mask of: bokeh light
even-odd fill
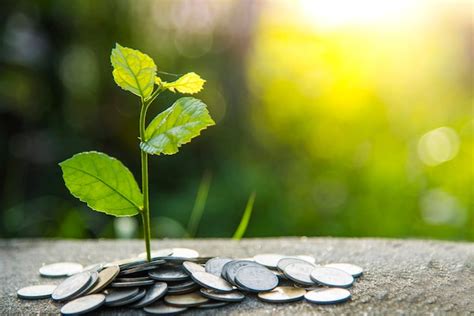
[[[115,233],[118,238],[126,239],[139,237],[137,235],[138,224],[136,218],[120,217],[114,219],[114,225]]]
[[[459,203],[456,198],[445,192],[440,189],[433,189],[423,195],[420,201],[423,219],[428,223],[434,225],[440,225],[445,224],[457,226],[461,226],[465,224],[467,217],[466,211]]]
[[[441,127],[424,134],[420,139],[418,143],[418,153],[422,161],[429,166],[434,166],[452,159],[458,154],[459,148],[459,138],[457,134],[453,129],[446,127]]]

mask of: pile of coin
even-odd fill
[[[112,307],[140,308],[149,314],[165,315],[178,314],[190,308],[215,308],[243,301],[248,296],[254,295],[264,302],[275,303],[287,303],[304,299],[308,302],[316,304],[332,304],[344,302],[351,298],[351,293],[347,290],[362,273],[363,269],[353,264],[339,263],[316,265],[314,257],[306,255],[290,256],[275,254],[259,254],[252,258],[238,259],[219,257],[200,257],[197,251],[185,248],[174,248],[152,251],[152,261],[147,261],[144,253],[132,258],[106,263],[99,263],[84,267],[78,263],[62,262],[43,266],[38,270],[42,277],[68,277],[58,285],[39,285],[26,287],[18,290],[17,294],[20,299],[41,299],[50,298],[55,301],[67,303],[61,307],[61,313],[65,315],[88,313],[103,306]]]

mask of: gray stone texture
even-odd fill
[[[368,313],[373,314],[467,313],[474,313],[474,243],[421,240],[393,240],[389,239],[321,238],[292,237],[288,238],[249,239],[238,241],[223,239],[166,240],[154,240],[151,248],[186,247],[196,249],[204,256],[213,256],[248,257],[261,253],[279,253],[291,255],[306,254],[314,256],[318,263],[347,262],[362,266],[366,270],[350,290],[352,294],[352,301],[336,305],[320,306],[302,302],[275,305],[261,302],[252,294],[244,302],[210,310],[191,309],[185,314],[194,315],[285,315],[338,314]],[[66,240],[19,239],[15,240],[0,240],[0,278],[1,290],[0,315],[19,314],[58,314],[62,304],[47,300],[29,301],[17,299],[16,292],[19,288],[34,284],[59,283],[61,279],[42,278],[37,271],[41,265],[62,261],[74,261],[86,265],[94,263],[133,256],[144,250],[144,242],[139,240]],[[144,313],[140,310],[102,308],[100,314],[115,315],[137,315]]]

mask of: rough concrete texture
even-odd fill
[[[154,249],[168,247],[187,247],[196,249],[204,256],[215,256],[248,257],[261,253],[281,253],[290,255],[307,254],[315,256],[318,263],[349,262],[362,266],[365,271],[350,290],[353,296],[351,301],[343,304],[323,306],[314,305],[303,301],[294,303],[276,305],[261,302],[252,295],[243,302],[211,310],[188,310],[188,315],[291,315],[368,313],[373,314],[386,313],[391,314],[436,313],[474,313],[474,243],[413,240],[310,238],[294,238],[248,239],[239,242],[225,239],[157,240],[152,243]],[[143,242],[139,240],[126,241],[112,240],[91,240],[83,241],[61,240],[0,240],[0,280],[2,295],[0,306],[0,315],[17,314],[58,314],[62,304],[55,303],[48,299],[36,301],[19,300],[16,296],[16,291],[22,287],[35,284],[60,283],[61,279],[47,279],[39,276],[38,269],[41,265],[62,261],[75,261],[86,265],[98,262],[130,257],[143,251]],[[103,308],[100,312],[105,315],[139,315],[144,313],[140,310],[122,310]]]

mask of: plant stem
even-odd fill
[[[143,202],[143,209],[141,213],[142,217],[143,226],[147,257],[147,261],[151,261],[150,241],[151,237],[150,222],[149,195],[148,178],[148,154],[140,149],[141,153],[141,170],[142,180]],[[148,108],[149,102],[147,105],[142,99],[141,106],[140,117],[139,121],[140,139],[143,140],[145,139],[145,133],[146,113]]]

